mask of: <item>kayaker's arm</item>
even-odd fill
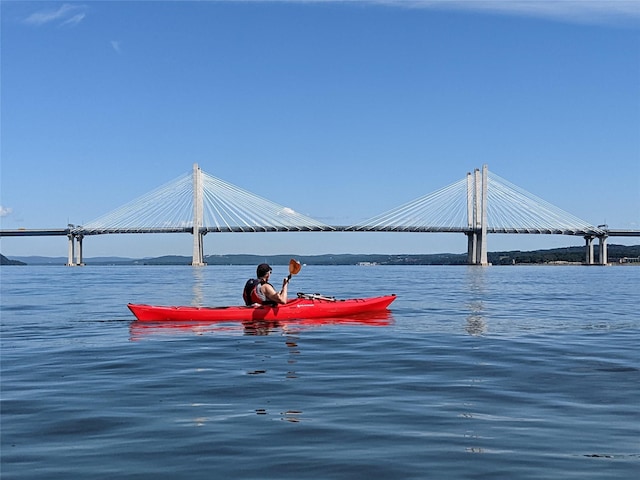
[[[283,285],[280,292],[276,292],[272,285],[266,283],[263,287],[263,291],[265,292],[265,296],[270,300],[275,302],[279,304],[287,304],[288,288],[288,280],[286,277],[283,281]]]

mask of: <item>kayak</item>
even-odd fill
[[[265,320],[270,321],[341,317],[385,310],[396,299],[396,294],[376,297],[339,300],[314,294],[304,295],[290,300],[285,304],[276,305],[203,307],[187,306],[161,306],[129,303],[127,306],[139,321],[159,322],[174,321],[232,321]]]

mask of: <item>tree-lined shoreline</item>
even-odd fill
[[[436,254],[343,254],[297,255],[293,254],[269,255],[243,254],[207,255],[204,260],[207,265],[254,265],[265,262],[275,265],[286,265],[293,256],[306,265],[465,265],[467,261],[467,254],[440,253]],[[535,264],[582,264],[585,260],[585,247],[569,247],[528,251],[501,251],[488,253],[488,262],[494,265]],[[191,256],[168,255],[159,257],[141,258],[107,257],[96,257],[83,259],[86,265],[191,265]],[[608,263],[617,264],[640,263],[640,245],[630,246],[612,244],[608,246]],[[67,261],[66,257],[18,256],[10,258],[0,255],[0,265],[64,265]],[[598,260],[598,251],[594,248],[596,260]]]

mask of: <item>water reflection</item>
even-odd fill
[[[204,297],[203,293],[204,277],[204,270],[201,268],[193,268],[192,271],[194,276],[193,281],[193,297],[192,306],[202,306]]]
[[[198,321],[150,322],[134,320],[130,325],[130,340],[137,341],[149,336],[160,335],[193,334],[199,335],[210,334],[261,336],[284,332],[288,334],[301,332],[308,329],[331,325],[356,325],[382,327],[392,325],[393,317],[390,311],[384,311],[374,313],[353,315],[346,317],[323,318],[278,321],[250,320],[242,322]]]
[[[484,305],[482,301],[478,300],[472,302],[467,306],[471,312],[467,317],[467,321],[465,329],[470,335],[477,336],[485,334],[487,330],[487,327],[484,312]]]
[[[281,420],[293,423],[297,423],[301,422],[302,418],[302,410],[297,410],[290,409],[280,413],[281,417],[280,418]],[[256,408],[255,411],[256,415],[269,415],[268,409],[262,408]]]
[[[301,416],[303,412],[302,411],[294,410],[288,410],[280,414],[282,415],[281,419],[292,423],[297,423],[301,421]]]
[[[274,322],[252,322],[245,329],[245,334],[250,335],[267,335],[273,331],[277,330],[283,333],[288,354],[285,377],[286,381],[294,381],[299,378],[295,370],[295,366],[298,362],[298,357],[301,353],[298,344],[299,340],[298,331],[289,331],[286,324],[273,328],[269,325],[264,324]],[[289,408],[284,411],[280,411],[280,420],[292,423],[298,423],[302,421],[302,410],[294,408]],[[256,415],[270,415],[269,410],[263,406],[258,407],[260,408],[255,408]],[[250,375],[268,375],[267,369],[261,369],[247,372]],[[275,367],[274,371],[282,372],[281,369]]]
[[[471,294],[471,299],[467,305],[467,307],[470,312],[467,318],[465,329],[470,335],[477,336],[485,334],[487,330],[487,326],[485,316],[485,306],[482,299],[486,297],[486,269],[478,266],[469,266],[466,270],[466,278],[469,290]]]
[[[130,341],[137,341],[142,340],[146,337],[161,335],[171,336],[182,334],[193,334],[197,335],[212,334],[239,335],[243,335],[243,325],[236,323],[236,324],[216,322],[197,322],[191,321],[179,322],[141,322],[136,320],[130,323]]]
[[[271,321],[258,320],[254,321],[247,321],[242,323],[244,330],[244,334],[250,336],[263,336],[268,335],[273,332],[280,329],[281,327],[280,323],[276,321]]]
[[[289,359],[288,357],[287,363],[289,366],[286,376],[287,379],[294,379],[298,378],[298,376],[294,369],[295,365],[297,362],[297,358],[300,354],[300,351],[298,347],[298,342],[299,338],[294,334],[286,333],[285,339],[285,343],[288,349]],[[284,332],[288,331],[287,330],[285,325]]]

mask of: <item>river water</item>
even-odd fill
[[[233,323],[173,327],[166,324],[140,325],[128,311],[126,303],[223,305],[240,303],[244,281],[253,275],[254,267],[3,267],[1,273],[1,473],[2,479],[230,479],[508,479],[637,479],[640,472],[640,267],[525,266],[492,267],[384,266],[307,266],[291,281],[290,296],[301,291],[347,298],[397,293],[389,314],[314,325],[296,322],[259,328]],[[288,266],[274,266],[273,281],[286,275]]]

